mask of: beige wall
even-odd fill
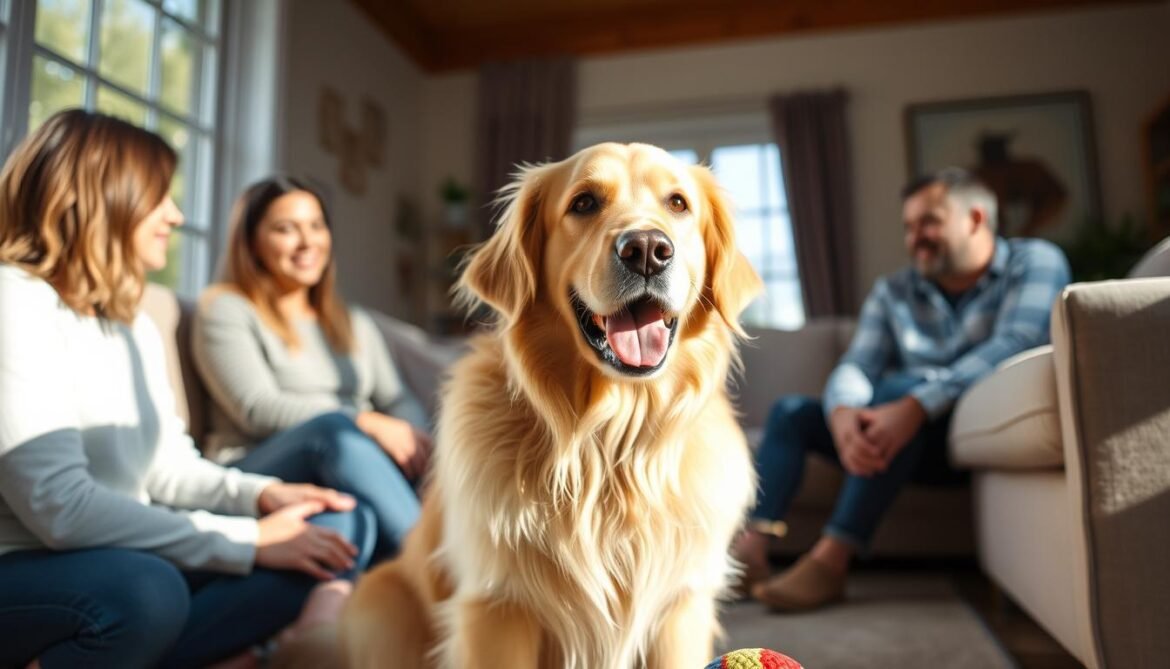
[[[423,74],[349,2],[312,0],[291,0],[288,15],[288,38],[286,43],[283,121],[282,169],[295,176],[306,177],[323,186],[332,209],[335,250],[344,294],[352,301],[405,318],[418,318],[411,310],[412,291],[400,292],[395,255],[410,250],[395,236],[394,225],[399,195],[418,197],[421,192],[428,192],[418,174],[418,162],[425,149],[418,133]],[[347,192],[340,184],[338,158],[324,151],[317,139],[317,102],[320,89],[327,84],[340,93],[345,105],[346,123],[356,128],[359,123],[358,106],[364,96],[374,101],[386,112],[388,133],[384,166],[367,168],[368,190],[361,197]]]
[[[1090,91],[1095,116],[1102,194],[1107,216],[1114,220],[1125,211],[1144,211],[1139,129],[1148,112],[1170,92],[1170,4],[1156,5],[918,26],[745,42],[730,46],[657,51],[582,60],[579,97],[583,119],[616,116],[627,110],[702,108],[731,101],[738,105],[761,105],[768,94],[806,87],[845,86],[852,94],[850,118],[854,157],[860,283],[865,291],[876,276],[899,266],[904,261],[900,243],[898,190],[907,176],[901,113],[908,102],[1077,89]],[[474,76],[465,73],[425,79],[423,86],[424,135],[421,185],[430,208],[434,186],[448,173],[469,182],[473,165]]]

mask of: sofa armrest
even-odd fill
[[[370,310],[369,314],[385,339],[392,359],[406,386],[414,394],[433,421],[437,413],[440,387],[447,368],[467,351],[466,340],[457,338],[445,339],[433,338],[420,328],[382,313]]]
[[[1166,532],[1170,507],[1170,278],[1076,284],[1066,289],[1057,303],[1052,324],[1062,435],[1074,526],[1084,538],[1084,565],[1089,582],[1072,584],[1089,598],[1091,617],[1081,634],[1098,640],[1098,665],[1113,667],[1157,666],[1170,656],[1170,636],[1165,631],[1170,619],[1170,532]]]
[[[1063,466],[1063,450],[1057,405],[1052,345],[1045,345],[1018,354],[1001,363],[996,370],[973,385],[957,402],[950,428],[949,442],[951,459],[955,466],[982,469],[1012,469],[1016,470],[1059,469]]]

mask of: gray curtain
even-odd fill
[[[473,201],[477,234],[484,240],[492,233],[492,202],[498,190],[509,182],[519,164],[559,160],[569,156],[576,113],[576,62],[564,56],[554,59],[488,64],[481,67],[478,79],[476,178]]]
[[[848,96],[844,90],[802,92],[774,96],[768,101],[774,136],[780,149],[806,317],[854,315],[857,308],[853,213],[852,170],[845,115]]]

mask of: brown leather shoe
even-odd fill
[[[770,567],[766,561],[759,563],[754,563],[744,562],[744,568],[737,581],[732,585],[732,592],[737,596],[743,598],[749,597],[756,585],[768,579],[771,573]]]
[[[735,539],[731,547],[731,554],[734,559],[744,566],[736,581],[732,586],[733,593],[740,597],[746,598],[750,595],[751,589],[754,585],[768,578],[772,571],[767,559],[768,536],[753,532],[749,527]]]
[[[789,612],[808,611],[843,600],[847,573],[840,573],[807,555],[800,558],[793,566],[768,580],[754,585],[751,589],[752,597],[768,606],[772,610]]]

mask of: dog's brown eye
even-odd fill
[[[678,194],[673,194],[668,201],[669,208],[676,213],[682,213],[688,210],[688,205],[684,197]]]
[[[590,194],[586,193],[578,196],[573,200],[570,209],[571,212],[577,214],[587,214],[596,210],[597,206],[597,200]]]

